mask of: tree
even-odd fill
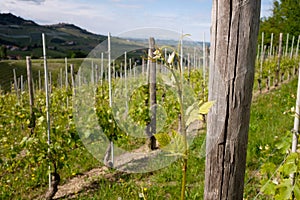
[[[259,26],[260,4],[260,0],[254,1],[232,0],[228,2],[227,0],[213,0],[211,38],[211,56],[209,84],[209,101],[216,101],[208,116],[206,151],[205,186],[204,199],[208,200],[213,199],[220,199],[239,200],[243,199],[243,192],[246,161],[246,154],[248,139],[248,134],[250,115],[250,110],[252,95],[257,39]]]
[[[269,44],[269,40],[271,33],[273,33],[278,36],[279,36],[280,33],[288,33],[291,35],[297,36],[300,35],[300,23],[299,25],[300,17],[300,4],[299,0],[275,0],[273,3],[272,13],[270,17],[264,18],[261,21],[260,32],[264,32],[267,40],[266,39],[266,44]],[[275,41],[276,46],[278,42],[277,40],[276,40]],[[259,38],[262,35],[260,34],[259,34]]]

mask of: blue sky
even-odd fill
[[[35,21],[40,24],[55,24],[61,22],[71,23],[79,26],[89,31],[100,34],[106,34],[110,31],[112,35],[118,35],[125,32],[146,27],[152,27],[163,28],[174,31],[187,33],[191,34],[191,38],[198,41],[203,40],[204,34],[207,42],[209,38],[210,23],[212,0],[87,0],[0,0],[0,12],[10,12],[18,16]],[[273,0],[262,0],[262,16],[266,16],[270,15],[270,11]]]

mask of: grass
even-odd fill
[[[245,199],[251,199],[258,194],[260,186],[259,181],[258,171],[264,159],[273,159],[280,163],[283,158],[277,157],[275,151],[273,157],[263,158],[270,154],[264,154],[264,151],[259,148],[269,146],[271,152],[275,147],[275,137],[285,137],[287,131],[291,131],[293,124],[293,117],[289,110],[295,105],[296,98],[297,79],[293,79],[289,84],[283,85],[279,88],[269,93],[256,97],[252,103],[247,158],[247,167],[244,192]],[[111,182],[106,180],[102,180],[98,182],[92,192],[78,194],[78,199],[116,199],[121,196],[124,199],[139,199],[138,193],[141,193],[143,188],[147,188],[146,199],[178,199],[180,195],[181,165],[177,162],[166,168],[150,173],[141,175],[131,174],[124,175],[123,181]],[[203,199],[204,183],[205,158],[199,158],[194,154],[189,157],[188,168],[188,174],[187,181],[188,187],[186,199]],[[196,138],[192,147],[192,152],[199,153],[201,145],[204,139],[204,135],[199,136],[201,137]]]
[[[245,199],[252,199],[259,192],[259,176],[258,171],[262,163],[266,159],[274,159],[279,164],[283,158],[276,157],[276,151],[271,158],[266,158],[265,150],[268,145],[271,152],[274,149],[275,137],[284,137],[287,131],[291,131],[293,124],[293,115],[289,112],[295,103],[297,80],[295,79],[288,84],[284,85],[272,92],[256,97],[252,103],[247,160],[247,169],[245,181]],[[76,199],[117,199],[120,197],[123,199],[140,199],[139,196],[143,192],[147,200],[154,199],[178,199],[180,195],[181,179],[182,169],[181,162],[177,161],[166,168],[153,172],[142,174],[120,174],[114,177],[114,181],[100,177],[88,188],[81,193],[75,194]],[[45,169],[40,171],[37,176],[32,177],[30,170],[16,169],[6,174],[0,173],[0,197],[4,198],[19,199],[32,199],[44,193],[47,189],[47,173]],[[201,134],[195,139],[191,149],[191,153],[188,162],[186,199],[203,199],[204,183],[205,158],[201,156],[202,149],[201,148],[205,138],[205,134]],[[81,147],[70,152],[68,156],[68,165],[61,170],[62,184],[74,176],[82,173],[96,167],[103,166],[85,148]],[[42,61],[34,61],[33,65],[36,70],[40,67]],[[22,64],[19,60],[13,66],[18,66]],[[55,62],[63,65],[64,59]],[[3,63],[9,66],[8,62],[1,61],[1,66]],[[53,65],[53,71],[59,66]],[[81,60],[74,60],[78,65]]]
[[[20,78],[22,74],[24,78],[23,81],[27,80],[26,61],[24,60],[1,60],[0,63],[0,85],[2,90],[7,91],[5,92],[11,91],[11,84],[13,84],[14,80],[13,73],[13,69],[17,70],[16,71],[17,78]],[[64,73],[65,67],[65,59],[49,59],[47,60],[48,68],[49,72],[51,72],[53,77],[55,77],[54,80],[57,80],[57,77],[60,72],[60,68],[62,68]],[[44,81],[44,64],[43,59],[32,59],[32,66],[33,78],[35,82],[35,84],[38,84],[38,74],[40,70],[42,82]],[[68,64],[74,64],[75,69],[78,69],[81,64],[83,60],[84,59],[68,59]]]
[[[248,145],[247,158],[247,171],[245,181],[245,195],[251,200],[259,191],[260,186],[259,181],[259,170],[261,165],[267,161],[271,161],[278,165],[285,159],[276,155],[277,151],[275,146],[278,139],[286,139],[291,142],[291,133],[287,138],[286,134],[292,130],[294,117],[290,109],[295,106],[297,87],[297,79],[293,79],[290,83],[282,85],[274,91],[257,97],[252,103]]]

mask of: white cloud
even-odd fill
[[[16,0],[18,1],[22,1],[31,3],[38,4],[38,5],[46,1],[47,0]]]
[[[206,13],[202,13],[198,15],[184,11],[180,8],[173,9],[173,7],[168,8],[162,7],[156,8],[157,0],[146,0],[142,1],[136,0],[108,0],[98,1],[64,0],[1,0],[0,7],[1,12],[11,12],[26,19],[32,20],[40,24],[55,24],[61,22],[71,23],[79,26],[92,32],[102,34],[112,33],[112,35],[117,35],[122,32],[144,27],[156,27],[174,30],[181,32],[182,28],[186,33],[191,33],[196,40],[200,40],[199,34],[206,31],[208,36],[209,26],[207,26],[209,18],[210,17],[206,17]],[[210,10],[207,10],[208,16],[210,16]]]

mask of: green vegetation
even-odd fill
[[[266,43],[264,44],[270,45],[271,33],[274,33],[276,37],[273,38],[279,38],[279,34],[282,33],[288,33],[292,35],[296,36],[296,40],[299,34],[300,36],[300,24],[298,23],[300,20],[300,6],[299,1],[295,0],[274,0],[273,3],[272,13],[270,17],[264,18],[261,20],[260,29],[260,33],[263,32],[265,33]],[[274,44],[278,46],[278,39],[274,39]],[[261,34],[259,34],[259,40],[257,41],[261,41]],[[286,41],[286,38],[283,38],[283,41]]]
[[[53,138],[53,151],[56,157],[48,157],[45,133],[45,118],[44,95],[37,93],[36,113],[37,123],[34,137],[29,138],[30,132],[28,125],[29,113],[28,98],[25,93],[20,103],[14,94],[2,94],[0,100],[1,111],[0,116],[1,170],[0,198],[13,198],[30,199],[40,197],[47,189],[47,165],[54,160],[57,164],[62,180],[61,184],[65,183],[70,178],[80,174],[94,167],[102,166],[83,146],[77,135],[72,118],[72,107],[66,107],[67,97],[71,100],[70,92],[54,88],[52,96],[53,106],[51,112],[53,117],[52,132],[56,133]],[[295,103],[297,82],[295,78],[290,84],[283,85],[275,91],[255,98],[252,108],[247,161],[247,170],[245,192],[245,199],[253,199],[264,185],[264,176],[261,171],[265,163],[272,163],[276,166],[280,165],[284,159],[285,154],[278,150],[278,141],[283,139],[289,148],[291,137],[287,133],[292,129],[293,117],[290,111]],[[106,172],[114,174],[113,179],[109,179],[99,176],[88,190],[74,195],[79,199],[117,199],[118,197],[136,199],[143,194],[146,199],[177,199],[180,195],[182,172],[181,160],[179,160],[168,167],[154,172],[142,174],[136,174],[116,173],[113,169]],[[186,199],[199,199],[203,198],[204,178],[204,153],[203,144],[206,134],[200,133],[195,139],[190,149],[186,182],[187,184]],[[132,146],[139,146],[144,141],[137,141],[127,137],[120,131],[116,144],[126,148],[132,148]],[[102,97],[100,88],[98,97],[101,101],[98,112],[108,112],[108,104],[107,91]],[[198,79],[200,73],[196,76],[192,76],[190,81],[194,88],[201,88]],[[132,117],[136,116],[134,107],[140,105],[135,102],[130,107]],[[136,95],[133,99],[140,100],[140,95]],[[101,122],[109,124],[109,116],[106,121]],[[142,112],[137,115],[145,116]],[[266,194],[262,193],[259,198]],[[196,71],[190,74],[197,74]],[[201,90],[195,93],[200,94]]]
[[[13,68],[14,70],[15,68],[17,77],[20,78],[22,74],[24,82],[27,79],[26,62],[25,60],[1,60],[0,63],[0,82],[1,90],[5,91],[6,92],[11,91],[14,80],[13,73]],[[65,59],[48,59],[47,61],[49,72],[51,72],[53,80],[52,84],[57,87],[57,82],[60,71],[61,68],[63,73],[65,73]],[[42,59],[32,59],[32,68],[34,84],[38,87],[38,74],[40,70],[42,85],[43,87],[44,77],[44,64]],[[75,72],[78,72],[77,71],[83,60],[84,59],[68,59],[68,69],[70,70],[70,66],[69,64],[73,64],[75,68]]]
[[[270,93],[259,96],[253,102],[251,110],[251,114],[247,160],[247,170],[245,183],[245,196],[248,199],[265,199],[274,198],[276,194],[269,196],[264,191],[265,184],[268,180],[272,181],[275,179],[269,179],[283,163],[284,160],[288,154],[288,151],[291,147],[292,135],[291,130],[293,127],[294,113],[290,110],[295,106],[296,98],[297,79],[293,79],[289,84],[283,85],[275,91]],[[280,180],[276,174],[274,178],[278,178],[280,184]],[[268,168],[268,165],[273,167]],[[266,166],[268,169],[266,172]]]

